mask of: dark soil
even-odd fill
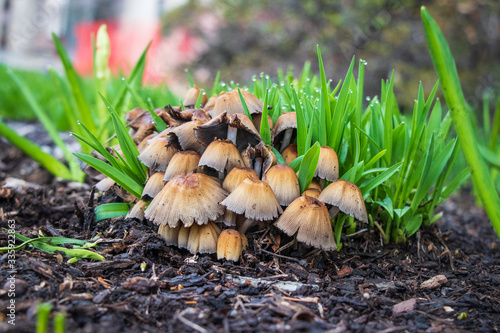
[[[186,251],[166,246],[156,234],[154,226],[121,218],[97,222],[93,220],[92,206],[117,199],[110,196],[92,198],[90,187],[56,180],[36,167],[18,151],[1,142],[0,181],[10,176],[42,184],[39,188],[25,188],[18,192],[12,189],[0,188],[0,226],[6,228],[10,219],[15,220],[17,232],[29,237],[36,237],[41,229],[45,236],[61,236],[88,240],[97,235],[104,239],[96,250],[107,258],[103,263],[84,260],[69,265],[64,257],[33,250],[23,250],[16,254],[15,326],[8,324],[7,307],[11,302],[7,291],[0,290],[0,332],[31,332],[35,331],[37,304],[50,301],[54,311],[66,313],[67,332],[260,332],[264,331],[295,332],[397,332],[401,331],[454,332],[460,331],[493,332],[500,330],[500,253],[498,241],[484,211],[474,205],[474,197],[467,191],[442,205],[443,217],[437,224],[420,232],[403,245],[382,245],[377,231],[367,230],[343,239],[343,249],[339,252],[324,252],[311,249],[290,247],[279,254],[273,252],[273,242],[279,242],[272,229],[249,234],[250,247],[239,264],[218,261],[211,255],[193,256]],[[0,258],[0,289],[9,278],[8,257],[4,253]],[[422,282],[441,275],[447,279],[428,288],[421,286]],[[0,234],[0,246],[7,245],[7,234],[2,230]],[[285,245],[289,240],[282,240],[280,246]]]

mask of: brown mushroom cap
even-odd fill
[[[321,192],[321,191],[316,188],[307,188],[302,194],[302,195],[312,197],[316,199],[318,199]]]
[[[192,172],[196,170],[201,156],[197,152],[193,151],[180,151],[175,154],[170,161],[165,172],[163,180],[168,181],[172,178],[178,175],[185,174]]]
[[[168,182],[153,200],[145,212],[145,217],[158,225],[168,225],[173,228],[178,225],[179,221],[185,226],[190,226],[194,223],[200,224],[205,224],[216,219],[216,218],[224,213],[224,208],[219,204],[228,194],[217,181],[206,175],[200,174],[190,173],[186,175],[180,175],[173,178]]]
[[[167,139],[163,138],[154,138],[146,148],[139,154],[138,159],[145,165],[149,168],[158,171],[164,171],[173,155],[179,150],[169,143]]]
[[[191,228],[192,227],[186,227],[181,224],[181,225],[177,226],[181,228],[179,230],[178,232],[177,245],[180,249],[181,248],[187,249],[189,236]]]
[[[201,89],[197,87],[192,87],[187,91],[184,99],[183,104],[186,107],[194,107],[196,103],[200,93],[202,93]],[[201,104],[203,105],[207,102],[207,98],[206,94],[203,94],[202,97]]]
[[[243,249],[242,234],[236,230],[232,229],[226,229],[220,233],[219,238],[217,244],[217,259],[221,259],[224,258],[228,260],[234,261],[238,261],[241,255]]]
[[[171,128],[168,133],[168,137],[171,142],[178,142],[182,150],[194,150],[201,154],[205,151],[205,146],[200,143],[196,138],[194,134],[194,129],[199,126],[204,124],[200,120],[195,120],[183,124],[174,128]]]
[[[260,133],[260,129],[262,117],[262,113],[257,113],[252,115],[252,120],[253,124],[258,132]],[[267,116],[269,127],[272,131],[274,124],[272,118],[269,115]]]
[[[271,188],[268,184],[252,177],[248,177],[240,183],[232,193],[220,203],[224,206],[237,214],[245,214],[246,218],[260,221],[271,220],[282,214],[282,209]]]
[[[275,224],[275,226],[290,236],[297,234],[297,240],[312,246],[328,251],[337,249],[332,229],[330,216],[327,208],[323,202],[308,196],[300,196],[288,206]]]
[[[192,254],[199,253],[217,253],[217,241],[221,230],[214,222],[210,222],[204,225],[193,225],[190,230],[187,244],[187,248]]]
[[[290,129],[296,129],[297,127],[296,112],[287,112],[289,113],[285,113],[278,117],[273,129],[272,134],[273,143],[276,145],[277,143],[281,141],[281,135],[285,130]]]
[[[182,110],[174,108],[169,105],[165,106],[165,112],[173,119],[178,122],[183,123],[194,120],[200,120],[203,124],[211,119],[211,118],[207,112],[203,109],[188,109]]]
[[[131,218],[129,219],[135,218],[141,221],[144,219],[144,211],[146,208],[148,204],[147,202],[140,200],[134,204],[134,205],[127,214],[126,217],[127,219]]]
[[[335,151],[331,148],[327,146],[321,146],[320,151],[319,158],[316,170],[314,176],[323,179],[330,181],[336,181],[339,177],[339,164],[337,155]]]
[[[339,210],[353,217],[362,222],[368,223],[367,213],[364,200],[361,192],[357,186],[351,182],[339,179],[326,187],[321,193],[318,199],[327,204],[333,205],[339,208]]]
[[[95,188],[102,192],[106,192],[110,190],[115,183],[116,182],[112,179],[108,177],[105,177],[97,183],[95,184]]]
[[[175,226],[177,227],[172,228],[167,225],[160,225],[158,230],[158,234],[163,238],[166,244],[166,245],[171,246],[171,245],[176,246],[178,245],[179,231],[180,231],[182,227],[181,225]]]
[[[265,174],[263,180],[268,183],[271,187],[275,195],[279,202],[283,206],[287,206],[293,201],[300,196],[300,188],[298,179],[294,169],[287,165],[283,164],[278,164],[271,167]]]
[[[152,133],[144,138],[137,146],[137,148],[140,154],[145,148],[149,145],[148,141],[149,142],[159,134],[157,133]]]
[[[244,114],[228,114],[225,111],[205,124],[194,129],[195,135],[199,142],[207,146],[216,139],[227,139],[228,126],[232,127],[237,129],[236,144],[239,151],[243,151],[249,145],[257,145],[261,140],[260,136],[250,119]]]
[[[161,190],[164,186],[164,173],[162,172],[157,172],[152,175],[151,175],[147,181],[142,194],[142,199],[147,201],[153,199]]]
[[[225,111],[229,114],[234,114],[238,113],[243,114],[244,110],[237,89],[229,92],[221,92],[216,101],[213,111],[213,116],[214,118],[218,116]],[[247,91],[241,90],[241,92],[250,113],[250,114],[257,113],[261,113],[263,109],[263,102],[261,101],[255,96]]]
[[[288,165],[298,157],[297,146],[296,144],[289,144],[281,153],[281,154],[285,161]]]
[[[216,101],[218,97],[215,93],[214,95],[209,98],[207,102],[207,103],[204,104],[203,107],[207,112],[212,111],[215,106]]]
[[[316,189],[320,191],[320,192],[322,191],[322,187],[321,186],[316,180],[312,180],[309,186],[308,185],[308,189]]]
[[[249,176],[258,179],[256,172],[252,169],[244,167],[237,166],[230,171],[226,176],[223,182],[222,187],[230,193],[245,179]]]
[[[207,147],[205,151],[201,157],[199,162],[199,166],[207,166],[221,172],[227,171],[227,172],[231,171],[234,167],[239,166],[243,166],[242,158],[239,152],[234,144],[229,140],[215,140]]]

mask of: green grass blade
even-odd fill
[[[24,98],[55,144],[61,149],[68,164],[72,179],[76,181],[82,182],[85,174],[81,171],[77,162],[68,150],[64,142],[59,135],[53,122],[42,109],[37,102],[31,91],[24,81],[21,80],[13,71],[9,70],[7,73],[20,90]]]
[[[293,102],[295,106],[296,117],[297,121],[297,150],[299,156],[305,154],[306,149],[307,129],[306,120],[305,116],[304,111],[300,103],[297,93],[292,86],[291,91],[293,98]]]
[[[80,81],[81,81],[79,76],[74,68],[68,55],[63,45],[56,35],[52,33],[53,40],[57,51],[62,62],[65,70],[66,76],[70,84],[79,112],[80,119],[91,131],[95,132],[97,128],[97,125],[94,120],[88,103],[83,93]]]
[[[195,86],[193,78],[191,75],[191,74],[188,68],[186,68],[185,71],[190,87],[194,87]]]
[[[307,189],[311,182],[315,172],[319,158],[320,150],[320,145],[317,141],[306,153],[303,158],[300,164],[299,173],[298,177],[301,193],[306,189]]]
[[[252,120],[252,118],[245,100],[240,90],[240,88],[238,88],[238,92],[240,100],[242,104],[243,109],[246,116],[251,120]],[[266,108],[267,110],[267,106],[263,106]]]
[[[131,205],[128,203],[107,203],[109,204],[104,204],[97,206],[94,210],[96,217],[96,221],[100,221],[105,219],[114,218],[121,216],[126,216],[130,209]]]
[[[376,177],[370,180],[365,182],[359,186],[360,190],[365,198],[370,192],[372,190],[383,183],[384,182],[388,179],[395,173],[398,171],[402,164],[402,162],[398,162]]]
[[[220,75],[221,74],[220,71],[217,71],[217,72],[212,89],[211,94],[212,95],[208,96],[209,98],[215,95],[218,95],[218,91]]]
[[[487,213],[498,236],[500,239],[500,198],[497,192],[492,178],[485,162],[480,153],[466,107],[467,105],[461,87],[455,63],[452,54],[446,41],[439,27],[433,18],[432,18],[423,5],[421,11],[422,22],[426,39],[434,66],[443,87],[443,93],[447,103],[450,108],[453,122],[465,156],[472,169],[472,177],[474,185],[478,192],[484,204]]]
[[[119,171],[106,163],[96,158],[80,153],[75,153],[75,156],[84,162],[112,179],[126,190],[137,198],[141,197],[143,189],[143,186],[137,182],[129,176],[124,173]]]
[[[150,105],[146,104],[143,100],[139,95],[134,87],[125,80],[123,80],[123,82],[126,87],[126,88],[131,94],[135,100],[143,110],[148,110],[153,119],[154,124],[157,131],[160,132],[164,130],[168,127],[165,123],[156,113],[151,107]],[[105,105],[110,106],[109,102],[105,103]],[[105,98],[105,97],[101,95],[101,98]],[[203,95],[200,92],[199,96]]]
[[[51,155],[46,153],[37,145],[31,141],[20,135],[15,131],[9,127],[0,119],[0,135],[5,138],[14,145],[20,149],[38,163],[44,168],[55,176],[58,177],[69,180],[74,180],[70,170],[62,163]],[[83,178],[77,179],[82,182]]]
[[[260,135],[264,143],[268,145],[272,145],[271,133],[267,116],[268,114],[268,99],[269,89],[266,89],[265,94],[262,113],[260,129]],[[252,119],[250,116],[250,120]],[[241,99],[241,94],[240,97]]]
[[[321,80],[321,97],[323,104],[325,116],[324,120],[326,121],[324,125],[325,125],[327,129],[331,129],[332,117],[330,106],[329,93],[327,86],[326,75],[319,45],[317,45],[317,52],[319,65],[319,69]]]

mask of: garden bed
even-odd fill
[[[117,201],[115,197],[93,195],[89,186],[53,180],[16,149],[2,142],[0,169],[0,178],[15,177],[38,183],[40,187],[26,187],[20,191],[0,189],[0,225],[5,228],[9,219],[15,219],[17,232],[29,237],[36,237],[40,229],[45,236],[61,236],[88,240],[98,233],[104,240],[97,250],[107,258],[105,262],[82,261],[67,265],[67,258],[38,251],[21,251],[16,254],[17,281],[15,327],[7,323],[8,318],[0,313],[0,331],[32,332],[35,328],[37,303],[50,301],[54,310],[66,313],[67,331],[97,332],[192,331],[205,332],[318,331],[343,332],[382,331],[386,332],[409,331],[498,331],[500,327],[500,254],[499,243],[484,211],[474,205],[474,198],[468,190],[448,200],[440,208],[445,215],[436,224],[419,232],[403,245],[382,245],[379,232],[365,229],[352,237],[343,237],[343,250],[325,253],[319,250],[291,247],[275,255],[264,230],[248,233],[250,245],[239,264],[218,262],[213,255],[194,256],[184,250],[165,246],[163,240],[155,234],[153,226],[121,218],[94,222],[93,207],[98,204]],[[6,282],[8,275],[6,254],[1,259],[0,287]],[[0,291],[0,304],[4,310],[10,301],[7,294]],[[436,283],[427,288],[421,283],[441,275]],[[4,246],[7,240],[6,233],[0,233],[0,245]]]

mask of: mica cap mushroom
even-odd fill
[[[351,216],[364,223],[368,223],[367,213],[365,203],[360,190],[354,183],[340,179],[328,185],[321,193],[318,199],[326,204],[333,205],[333,213],[331,208],[330,212],[335,215],[336,206],[341,211]]]
[[[296,199],[288,206],[275,224],[276,227],[286,233],[287,235],[292,236],[297,233],[297,240],[311,246],[327,251],[336,250],[336,245],[332,229],[330,216],[327,208],[324,203],[314,198],[307,196],[301,196]]]
[[[300,196],[300,188],[298,179],[294,169],[287,165],[283,164],[278,164],[271,167],[265,174],[263,180],[269,184],[273,190],[274,193],[279,202],[283,206],[287,206],[293,201]]]
[[[217,259],[223,259],[238,262],[241,255],[243,248],[243,237],[245,236],[236,230],[232,229],[226,229],[220,233],[217,244]]]
[[[233,90],[228,92],[221,92],[215,102],[215,105],[213,111],[213,116],[214,118],[220,115],[221,113],[226,112],[229,114],[234,114],[238,113],[243,114],[244,112],[243,106],[237,90]],[[244,90],[240,90],[250,113],[251,114],[257,113],[261,113],[263,109],[263,102],[254,95]]]
[[[186,175],[180,175],[173,178],[168,182],[152,201],[145,212],[145,217],[158,225],[168,225],[172,228],[181,223],[185,226],[190,226],[196,223],[200,225],[213,221],[218,217],[224,213],[224,207],[218,204],[226,198],[227,192],[220,185],[218,181],[207,175],[196,173],[190,173]]]

